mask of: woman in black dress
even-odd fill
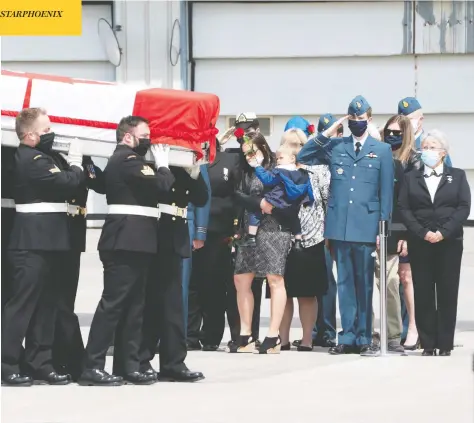
[[[280,328],[280,334],[282,342],[282,350],[290,350],[290,342],[289,337],[293,313],[293,298],[298,298],[299,312],[303,333],[301,343],[297,346],[298,351],[312,351],[312,333],[317,317],[318,302],[317,297],[321,298],[326,291],[328,286],[326,262],[324,246],[324,224],[330,179],[330,173],[327,165],[317,165],[313,166],[305,166],[309,173],[315,201],[311,207],[301,207],[299,216],[302,229],[302,252],[291,251],[287,259],[285,275],[285,282],[288,298],[283,319]],[[307,137],[302,130],[294,128],[286,131],[283,136],[281,143],[294,148],[297,153],[307,141]]]

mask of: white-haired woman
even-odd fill
[[[303,250],[299,252],[291,252],[288,257],[285,275],[285,282],[288,298],[280,329],[280,334],[282,342],[282,350],[289,350],[291,346],[289,336],[294,309],[293,304],[293,297],[298,299],[300,321],[303,329],[303,338],[297,347],[298,351],[312,351],[312,332],[317,316],[317,297],[321,297],[326,291],[328,286],[326,260],[324,246],[325,242],[323,237],[326,208],[329,189],[330,172],[326,165],[318,165],[316,166],[305,166],[309,173],[314,197],[313,205],[309,207],[301,207],[299,215],[302,231],[302,244]],[[306,135],[300,128],[293,128],[285,131],[280,144],[294,148],[297,154],[308,140]]]
[[[439,348],[439,356],[449,356],[453,347],[456,320],[461,261],[463,250],[463,225],[469,216],[471,202],[470,189],[463,169],[448,167],[444,162],[449,150],[449,145],[444,135],[439,131],[433,130],[424,137],[421,144],[421,159],[424,165],[421,169],[406,173],[399,194],[399,205],[401,214],[408,231],[407,239],[414,286],[415,302],[415,316],[424,356],[434,356]]]

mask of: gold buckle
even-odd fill
[[[176,216],[183,218],[184,218],[185,214],[186,208],[182,208],[176,207]]]
[[[85,207],[80,207],[79,205],[79,214],[84,215],[82,216],[86,216],[87,214],[87,208]]]

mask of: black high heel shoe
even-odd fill
[[[254,352],[255,348],[255,341],[251,335],[243,336],[241,334],[237,340],[231,344],[228,344],[227,349],[226,347],[226,352],[231,353],[250,353]]]
[[[414,351],[420,348],[421,347],[421,343],[420,338],[419,336],[415,344],[413,345],[404,345],[403,344],[404,350],[413,351]]]
[[[262,343],[254,352],[256,354],[279,354],[281,349],[281,341],[279,336],[275,337],[265,337],[264,341]]]

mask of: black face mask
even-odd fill
[[[34,147],[37,149],[41,151],[46,154],[47,154],[51,153],[55,136],[55,132],[50,132],[40,136],[40,140],[38,144]]]
[[[149,149],[151,145],[151,140],[147,138],[140,138],[139,141],[139,145],[133,149],[137,154],[141,156],[145,156]]]
[[[395,151],[399,149],[402,145],[402,136],[400,135],[389,135],[384,137],[384,141],[389,144],[391,145],[392,152],[393,151]]]

